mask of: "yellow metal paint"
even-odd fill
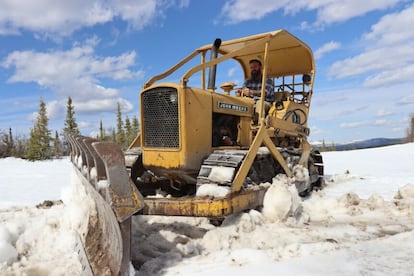
[[[293,175],[274,142],[288,145],[291,140],[301,143],[303,151],[300,163],[306,166],[310,151],[310,147],[306,140],[309,132],[307,119],[312,92],[315,70],[314,58],[311,49],[296,37],[285,30],[275,31],[221,42],[218,58],[206,61],[206,54],[212,50],[211,44],[199,48],[162,74],[153,77],[143,85],[144,91],[159,86],[175,87],[178,91],[179,105],[179,148],[173,149],[142,147],[143,157],[143,165],[147,168],[161,168],[167,172],[198,171],[204,159],[213,152],[212,141],[213,113],[232,115],[239,118],[237,138],[237,145],[231,148],[249,149],[236,174],[231,189],[231,194],[223,198],[216,199],[195,197],[159,199],[147,198],[144,213],[149,214],[221,217],[243,210],[256,207],[262,204],[265,190],[258,186],[252,189],[242,190],[242,185],[256,157],[259,147],[266,146],[288,176]],[[224,93],[218,93],[214,89],[206,90],[206,80],[205,75],[208,69],[231,58],[239,63],[246,79],[250,77],[249,60],[260,59],[263,64],[263,78],[269,77],[283,82],[275,94],[276,100],[266,117],[261,107],[258,125],[251,124],[254,113],[254,103],[252,99],[232,96],[229,90]],[[157,81],[169,76],[198,55],[201,57],[201,63],[192,67],[184,73],[179,84],[173,83],[153,84]],[[308,89],[298,90],[284,81],[291,76],[294,84],[299,82],[294,78],[309,75],[309,80],[304,80],[299,84]],[[188,87],[189,79],[196,73],[200,74],[200,88]],[[262,99],[255,104],[263,107],[264,88],[261,89]],[[298,93],[303,95],[302,101],[295,98]],[[135,145],[144,144],[134,141]]]
[[[175,84],[167,84],[171,87],[177,88],[179,101],[179,132],[180,146],[178,149],[162,148],[151,148],[143,146],[143,165],[149,167],[158,167],[166,169],[199,170],[202,160],[211,153],[212,125],[211,117],[212,111],[212,98],[214,93],[197,89],[187,87],[183,87]],[[157,87],[153,85],[151,88]]]
[[[248,190],[230,194],[224,198],[195,197],[191,198],[148,198],[144,201],[146,205],[143,210],[143,214],[150,215],[160,215],[183,216],[195,216],[215,218],[221,218],[248,209],[253,209],[261,206],[267,187],[259,186],[256,189]]]

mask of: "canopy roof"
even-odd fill
[[[220,56],[213,60],[205,61],[203,57],[203,63],[193,67],[184,74],[181,80],[182,83],[186,83],[189,77],[194,73],[229,59],[233,59],[239,62],[243,70],[245,78],[250,78],[249,60],[253,59],[257,59],[261,61],[264,67],[264,71],[267,77],[277,77],[289,75],[310,74],[313,79],[315,68],[313,55],[311,50],[307,45],[284,29],[221,42],[218,52]],[[153,83],[168,76],[196,56],[201,54],[205,57],[206,53],[213,50],[213,44],[209,44],[197,49],[191,54],[162,74],[154,76],[143,85],[144,89]],[[268,45],[267,52],[266,56],[266,45]]]
[[[223,41],[218,51],[223,55],[234,53],[236,54],[232,57],[240,63],[245,73],[245,77],[249,77],[250,71],[248,62],[252,59],[259,59],[264,65],[265,61],[265,46],[267,41],[269,41],[268,50],[267,77],[276,77],[291,74],[297,74],[314,73],[314,58],[311,50],[306,44],[290,33],[285,30],[279,30],[255,35],[237,39]],[[196,49],[200,52],[204,52],[212,49],[212,43]]]

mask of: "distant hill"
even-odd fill
[[[391,145],[398,144],[402,143],[403,139],[404,138],[372,138],[372,139],[357,141],[347,143],[339,144],[335,144],[334,146],[335,150],[339,151],[346,150],[358,149],[371,148]],[[325,144],[326,150],[331,150],[332,146],[331,144],[327,143]],[[322,147],[321,143],[316,143],[312,145],[317,148],[321,148]]]

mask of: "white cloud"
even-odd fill
[[[343,22],[355,17],[361,16],[370,12],[378,10],[384,10],[390,8],[402,0],[386,0],[364,1],[356,0],[334,1],[323,0],[319,1],[312,1],[320,4],[314,8],[317,8],[317,24],[328,24],[336,22]],[[312,7],[313,3],[307,4],[307,9],[313,9]]]
[[[387,109],[382,108],[378,110],[376,114],[377,116],[381,117],[393,115],[394,113]]]
[[[409,43],[414,37],[414,32],[412,31],[412,27],[414,23],[414,5],[412,5],[398,13],[394,13],[386,15],[380,19],[378,23],[374,24],[371,28],[371,32],[364,35],[364,39],[365,39],[369,42],[375,41],[376,44],[383,45],[394,45],[408,41]]]
[[[367,77],[364,82],[364,87],[377,87],[386,85],[395,84],[406,81],[412,81],[414,74],[414,64],[410,64],[408,65],[404,64],[396,65],[397,68],[394,68],[390,70],[386,70],[374,75]],[[414,62],[412,59],[408,62]]]
[[[121,111],[125,113],[129,112],[133,109],[133,105],[128,101],[122,98],[114,98],[110,98],[98,99],[92,99],[85,101],[73,101],[73,105],[77,108],[74,110],[78,113],[85,114],[90,113],[90,114],[98,112],[113,111],[114,114],[116,114],[116,109],[117,103],[120,103]]]
[[[338,22],[343,22],[355,17],[363,15],[372,11],[387,9],[404,0],[383,0],[369,1],[347,0],[342,1],[322,0],[309,1],[305,0],[290,1],[286,0],[277,1],[255,0],[231,0],[225,2],[221,13],[227,22],[232,23],[238,23],[243,21],[260,19],[271,13],[279,10],[283,10],[285,14],[295,14],[301,11],[316,11],[317,15],[315,25],[323,25]],[[302,27],[308,26],[308,23],[302,21]]]
[[[404,97],[398,101],[398,104],[405,104],[403,105],[410,104],[414,104],[414,93],[411,89],[411,91],[407,91],[407,92],[412,95],[409,95],[405,97]]]
[[[341,46],[341,44],[337,42],[333,41],[331,41],[323,45],[314,52],[314,55],[316,59],[320,58],[325,54],[329,52],[333,51],[340,48]]]
[[[377,119],[374,123],[375,126],[378,126],[391,125],[392,122],[389,120],[381,119]]]
[[[283,8],[283,7],[287,5],[289,1],[285,0],[277,1],[255,0],[230,0],[225,3],[222,9],[221,13],[226,19],[231,24],[249,20],[261,19],[268,14]]]
[[[2,61],[1,65],[6,68],[13,68],[14,72],[8,80],[10,82],[35,82],[40,86],[50,90],[59,96],[57,98],[64,99],[70,96],[81,105],[85,106],[85,109],[79,108],[79,112],[87,111],[86,104],[94,110],[109,110],[110,104],[102,104],[102,100],[106,103],[111,102],[112,106],[116,106],[116,102],[119,97],[119,90],[112,88],[103,86],[100,81],[104,79],[121,80],[125,80],[135,78],[143,78],[144,72],[137,70],[131,70],[135,65],[135,61],[136,53],[133,51],[122,54],[118,56],[102,57],[95,55],[94,48],[98,42],[96,39],[91,39],[82,44],[76,44],[70,49],[64,51],[60,50],[44,52],[26,51],[16,51],[11,53]]]
[[[182,0],[177,3],[173,0],[149,0],[143,1],[127,0],[121,1],[113,0],[99,1],[95,0],[91,1],[75,0],[68,1],[60,0],[38,0],[34,1],[16,0],[2,0],[0,3],[0,35],[18,34],[21,30],[26,30],[45,35],[57,34],[62,36],[69,35],[75,31],[84,27],[102,24],[118,19],[128,22],[129,26],[135,29],[141,29],[163,14],[163,11],[172,6],[176,5],[180,8],[186,8],[189,4],[189,0]]]
[[[340,127],[343,128],[356,128],[358,127],[370,125],[371,124],[367,121],[356,121],[358,122],[342,123],[341,122]]]
[[[79,129],[89,128],[91,127],[95,127],[95,125],[93,123],[84,121],[80,121],[76,124],[78,124]],[[93,135],[95,136],[91,136],[93,137],[97,137],[97,135]],[[98,132],[97,134],[99,134]]]
[[[329,75],[341,78],[356,76],[365,74],[364,87],[377,87],[404,82],[411,81],[414,73],[414,37],[414,33],[410,30],[410,26],[414,25],[414,5],[412,5],[397,13],[389,14],[383,17],[372,27],[372,31],[363,35],[362,41],[366,43],[366,48],[362,53],[346,59],[335,62],[331,67],[329,71]]]
[[[55,100],[47,102],[47,101],[43,99],[46,105],[45,107],[46,109],[46,114],[49,121],[53,120],[57,118],[60,118],[64,112],[66,108],[66,100],[62,99],[63,100]],[[27,117],[27,121],[28,120],[34,123],[37,119],[39,114],[38,111],[30,113]],[[37,104],[37,109],[39,108]]]
[[[64,101],[60,101],[54,100],[55,101],[50,101],[46,103],[46,107],[47,115],[48,119],[52,120],[59,117],[64,111],[66,107],[66,103]]]

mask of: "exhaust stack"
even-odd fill
[[[209,72],[208,89],[214,91],[215,89],[216,75],[216,71],[217,65],[214,65],[210,67]],[[218,52],[218,50],[222,42],[220,38],[216,38],[214,42],[211,51],[211,55],[210,60],[217,58]]]

